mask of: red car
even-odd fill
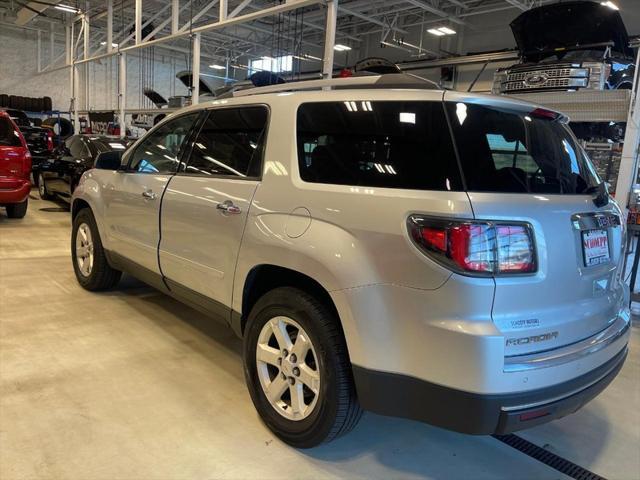
[[[31,186],[30,180],[31,164],[31,156],[24,138],[16,125],[7,113],[0,111],[0,206],[6,206],[8,218],[23,218],[26,214]]]

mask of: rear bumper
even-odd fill
[[[382,372],[354,366],[353,373],[359,400],[363,408],[379,414],[407,418],[424,422],[444,428],[468,434],[504,434],[542,424],[575,412],[605,389],[618,374],[627,356],[627,345],[613,357],[594,370],[568,381],[548,387],[519,393],[492,395],[471,393],[446,387],[408,376]]]
[[[20,203],[27,199],[31,188],[31,184],[28,180],[17,178],[0,178],[0,205],[7,204]]]

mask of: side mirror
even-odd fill
[[[118,151],[112,151],[108,152],[104,152],[98,155],[95,164],[95,169],[112,170],[120,170],[121,166],[122,152]]]

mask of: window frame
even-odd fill
[[[140,143],[133,148],[127,153],[127,157],[123,163],[123,172],[132,174],[174,175],[178,173],[184,162],[185,149],[190,139],[192,138],[194,130],[200,123],[203,117],[203,109],[187,111],[180,115],[167,117],[166,120],[159,123],[138,140]],[[147,172],[132,169],[131,164],[136,152],[141,148],[143,143],[147,139],[166,124],[170,122],[195,114],[197,116],[184,139],[176,156],[178,163],[177,171],[167,173]]]
[[[266,150],[269,134],[271,115],[271,107],[266,103],[252,103],[248,104],[229,105],[219,106],[214,106],[203,109],[203,114],[189,139],[187,147],[184,152],[184,156],[181,159],[179,169],[176,175],[188,177],[206,178],[248,181],[262,181],[264,173],[265,157]],[[255,176],[247,176],[243,177],[239,176],[205,174],[188,172],[184,171],[189,164],[195,141],[206,121],[210,112],[232,109],[249,108],[254,108],[256,107],[265,107],[267,114],[266,123],[263,134],[263,149],[260,161],[259,175]]]

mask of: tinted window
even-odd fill
[[[106,138],[104,139],[100,138],[91,142],[97,154],[112,151],[125,151],[128,141],[123,139],[115,139]]]
[[[166,174],[176,172],[179,160],[178,158],[181,147],[193,124],[200,113],[192,113],[169,121],[164,124],[146,136],[133,153],[130,159],[129,169],[141,173],[155,173]]]
[[[467,187],[471,191],[484,191],[518,193],[581,194],[600,183],[597,175],[586,155],[566,126],[556,120],[519,112],[506,111],[479,105],[459,103],[448,103],[447,105]]]
[[[19,136],[18,132],[14,131],[14,127],[8,119],[4,117],[0,117],[0,145],[5,146],[13,146],[17,147],[22,146]]]
[[[299,166],[302,179],[308,182],[430,190],[462,190],[462,185],[442,102],[349,101],[304,104],[299,107],[297,118],[297,131]]]
[[[260,175],[261,170],[264,139],[268,116],[268,111],[266,107],[245,107],[214,110],[209,112],[208,116],[194,142],[190,158],[185,171],[189,173],[208,175],[219,175],[241,177],[256,177]]]

